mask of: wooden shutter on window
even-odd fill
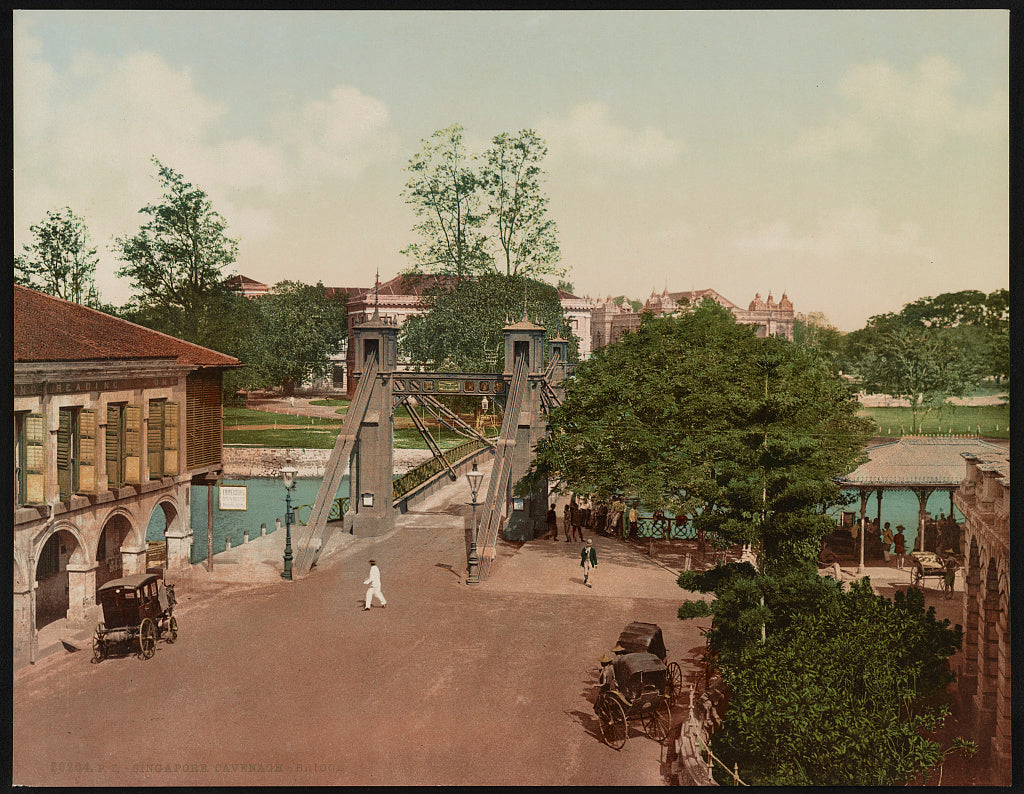
[[[75,492],[85,494],[96,494],[96,456],[97,416],[95,411],[83,409],[79,414],[79,436],[78,485]]]
[[[68,500],[72,492],[73,478],[71,454],[72,448],[72,410],[62,409],[58,411],[57,452],[57,477],[60,500]]]
[[[169,402],[164,404],[163,412],[164,432],[163,441],[163,475],[177,475],[179,471],[179,458],[178,454],[180,425],[179,414],[180,409],[179,404]]]
[[[163,442],[164,422],[163,418],[164,412],[164,402],[150,401],[149,406],[149,414],[147,434],[148,470],[150,479],[160,478],[163,473]]]
[[[24,425],[25,455],[24,465],[25,477],[25,493],[24,504],[43,504],[45,500],[45,441],[46,429],[44,415],[30,414],[25,417]]]
[[[129,405],[124,408],[125,423],[124,481],[128,483],[137,484],[141,483],[142,414],[141,406],[133,406]]]
[[[105,433],[105,453],[108,487],[112,489],[120,487],[123,482],[122,478],[121,453],[121,406],[115,405],[107,405],[107,423]]]
[[[219,464],[222,459],[222,424],[221,379],[220,372],[200,372],[188,374],[186,382],[187,401],[186,406],[186,430],[187,434],[186,465],[190,468]]]

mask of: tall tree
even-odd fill
[[[544,174],[540,164],[547,153],[547,146],[534,130],[524,129],[514,136],[508,133],[501,133],[493,138],[491,147],[485,154],[480,180],[488,202],[488,211],[504,256],[505,272],[507,276],[524,274],[534,277],[547,274],[563,274],[566,269],[558,267],[560,253],[555,222],[547,216],[548,198],[541,185]]]
[[[90,245],[89,234],[85,222],[68,207],[48,212],[43,221],[30,227],[33,241],[23,246],[23,253],[14,258],[15,283],[67,300],[96,308],[100,308],[100,299],[95,284],[95,276],[98,259],[96,248]]]
[[[400,349],[415,365],[437,370],[494,371],[501,367],[503,358],[503,326],[521,318],[524,306],[524,278],[493,273],[460,280],[450,287],[439,287],[426,297],[427,308],[423,315],[410,317],[401,330]],[[532,279],[525,279],[527,316],[546,328],[545,336],[549,339],[560,335],[570,342],[570,360],[578,357],[577,343],[563,314],[556,288]]]
[[[793,341],[797,344],[806,346],[829,362],[838,374],[839,368],[838,362],[842,341],[842,335],[836,327],[829,322],[827,317],[822,312],[811,312],[806,314],[797,313],[794,319],[793,332]]]
[[[237,387],[249,389],[283,386],[289,394],[297,384],[328,374],[332,365],[329,356],[337,351],[347,332],[347,305],[344,298],[328,296],[322,283],[309,285],[293,281],[281,281],[268,292],[251,300],[252,316],[242,335],[237,355],[246,366],[237,375]]]
[[[482,230],[487,214],[482,210],[479,180],[463,142],[463,128],[457,124],[436,132],[423,145],[421,151],[412,157],[407,167],[410,177],[402,193],[419,220],[414,229],[422,240],[407,246],[402,253],[411,258],[413,270],[462,276],[484,271],[492,267],[492,258],[488,250],[488,240]]]
[[[158,172],[157,177],[164,191],[161,202],[147,205],[138,211],[149,219],[134,236],[115,239],[115,245],[120,259],[125,263],[116,273],[127,278],[136,292],[132,300],[133,306],[159,329],[202,344],[211,336],[210,325],[218,321],[218,309],[209,305],[227,300],[223,282],[237,255],[237,241],[226,236],[227,223],[214,209],[206,192],[190,183],[180,174],[153,157]]]
[[[912,411],[912,433],[919,433],[920,421],[927,412],[943,404],[948,397],[962,397],[973,391],[981,380],[981,365],[968,329],[899,325],[891,330],[881,332],[869,340],[858,365],[864,389],[869,393],[881,393],[908,400]]]
[[[759,545],[763,562],[771,567],[792,559],[815,559],[820,549],[820,539],[834,527],[823,509],[843,500],[832,477],[848,472],[859,458],[871,424],[856,415],[858,406],[846,384],[834,376],[826,363],[803,348],[780,338],[759,339],[714,301],[705,301],[678,317],[644,317],[639,330],[602,349],[580,365],[566,387],[566,401],[550,415],[551,437],[539,444],[535,472],[561,479],[573,490],[608,495],[618,490],[636,494],[645,506],[690,513],[695,524],[728,544],[751,543]]]

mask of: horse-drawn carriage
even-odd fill
[[[672,726],[671,708],[682,686],[681,669],[676,662],[665,664],[666,653],[660,628],[654,624],[633,622],[620,635],[617,647],[621,650],[612,661],[616,685],[612,688],[602,688],[593,707],[599,721],[602,737],[607,744],[615,749],[621,748],[627,739],[629,720],[639,718],[644,731],[650,738],[660,741],[666,738]]]
[[[154,655],[156,639],[161,638],[172,644],[177,638],[177,622],[173,615],[173,608],[176,602],[173,585],[164,583],[160,575],[155,573],[146,573],[120,578],[106,583],[99,588],[97,595],[102,607],[104,620],[97,624],[93,638],[93,661],[97,663],[105,659],[112,647],[130,651],[134,649],[141,658],[148,659]]]

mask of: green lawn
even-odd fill
[[[1009,405],[994,406],[950,406],[931,411],[921,419],[921,434],[979,435],[988,438],[1009,439]],[[873,420],[876,425],[877,435],[897,437],[911,433],[912,413],[909,407],[864,407],[858,413]]]
[[[242,408],[224,407],[223,412],[223,422],[225,427],[236,425],[285,425],[314,425],[334,422],[336,420],[314,417],[300,416]]]

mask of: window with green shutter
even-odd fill
[[[59,499],[67,501],[76,489],[77,483],[77,476],[76,465],[78,446],[77,431],[77,414],[79,409],[72,407],[58,410],[57,455],[56,469],[59,493]]]

